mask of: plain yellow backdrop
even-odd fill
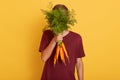
[[[84,48],[86,55],[87,56],[83,58],[84,66],[84,79],[87,80],[120,80],[120,76],[119,78],[120,72],[120,34],[120,1],[118,0],[1,0],[0,3],[0,80],[40,80],[44,63],[42,62],[40,58],[40,54],[38,51],[41,38],[42,34],[42,29],[45,25],[45,21],[44,16],[40,10],[41,9],[47,9],[48,4],[52,1],[54,5],[58,3],[61,3],[66,5],[70,9],[74,9],[76,14],[77,24],[70,29],[78,33],[82,36],[83,40]]]

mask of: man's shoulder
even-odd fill
[[[42,32],[47,33],[52,32],[52,31],[48,29],[49,30],[45,30]]]
[[[44,34],[53,34],[53,32],[52,31],[48,29],[48,30],[43,31]]]
[[[76,37],[81,38],[81,35],[79,33],[72,31],[70,31],[73,36]]]

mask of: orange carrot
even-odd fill
[[[56,53],[54,57],[54,64],[55,66],[56,62],[58,59],[60,48],[60,46],[57,46],[56,51]]]
[[[65,64],[65,57],[62,47],[60,47],[60,57],[63,63]]]
[[[66,48],[63,42],[62,43],[62,47],[65,54],[67,58],[69,58]]]

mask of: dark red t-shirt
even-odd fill
[[[63,41],[67,50],[68,54],[69,54],[70,62],[68,62],[67,58],[66,61],[66,65],[64,65],[60,59],[59,57],[58,61],[54,67],[53,61],[56,48],[54,48],[53,52],[49,59],[45,62],[44,68],[41,80],[75,80],[75,78],[74,74],[75,70],[76,58],[80,58],[85,56],[82,42],[82,39],[80,35],[74,32],[70,31],[69,34],[67,34],[64,38],[63,36]],[[54,36],[52,32],[49,30],[45,30],[47,31],[44,31],[41,41],[39,51],[42,52],[48,45]]]

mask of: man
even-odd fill
[[[41,41],[40,47],[39,50],[42,54],[41,53],[41,58],[45,63],[45,64],[41,80],[75,80],[74,71],[75,73],[75,66],[76,66],[78,77],[79,80],[83,80],[83,66],[82,57],[84,57],[85,56],[82,42],[82,37],[78,34],[74,32],[68,30],[64,30],[64,31],[55,36],[54,37],[54,33],[50,30],[45,30],[47,31],[44,31]],[[68,53],[69,57],[69,62],[66,58],[65,61],[66,59],[66,65],[63,64],[59,56],[58,59],[58,60],[55,66],[54,65],[54,57],[56,50],[57,43],[58,41],[62,41],[64,43]],[[61,4],[58,4],[53,7],[53,10],[55,10],[59,8],[63,9],[64,11],[68,11],[68,9],[65,5]]]

